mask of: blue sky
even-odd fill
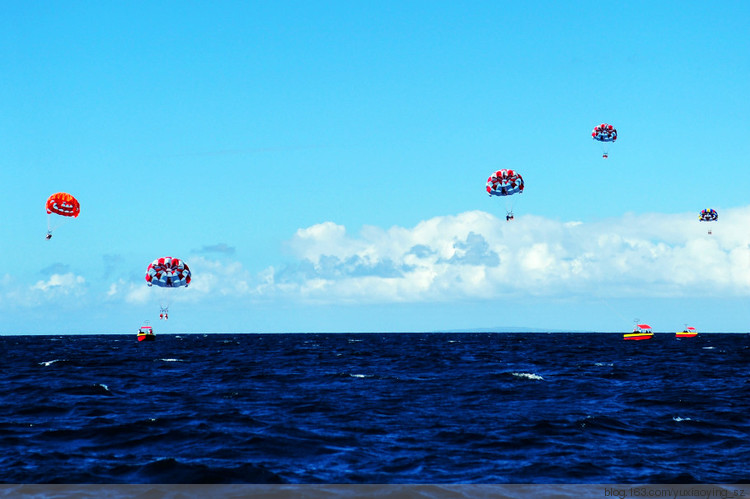
[[[0,182],[2,186],[0,232],[0,333],[130,333],[148,318],[159,332],[414,331],[509,327],[609,331],[628,330],[636,318],[664,332],[690,324],[702,331],[747,331],[750,324],[750,177],[747,173],[750,57],[747,2],[520,3],[516,2],[374,2],[95,2],[6,4],[0,23]],[[148,289],[144,277],[149,262],[163,255],[184,258],[194,273],[189,289]],[[527,187],[514,206],[516,220],[506,224],[504,201],[486,196],[484,185],[490,172],[509,167],[522,173]],[[45,241],[47,196],[63,190],[81,201],[81,216],[57,228],[51,241]],[[590,136],[593,125],[612,122],[620,133],[606,161]],[[696,215],[706,206],[720,212],[711,236]],[[158,321],[159,304],[170,302],[170,323]]]

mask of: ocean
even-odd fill
[[[134,335],[0,336],[0,483],[135,484],[453,484],[750,483],[750,334],[701,334],[695,338],[675,339],[674,334],[658,333],[649,341],[622,341],[622,334],[594,333],[183,334],[158,335],[156,341],[138,343]]]

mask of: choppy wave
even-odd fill
[[[533,373],[517,372],[513,372],[512,375],[517,377],[522,378],[533,380],[543,380],[545,379],[541,376]]]
[[[39,365],[46,367],[48,367],[58,362],[62,362],[62,360],[60,359],[55,359],[53,360],[40,362]]]

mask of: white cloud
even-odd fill
[[[452,216],[435,217],[411,227],[380,228],[366,225],[358,234],[350,234],[345,227],[330,221],[299,229],[287,244],[297,260],[285,266],[269,266],[258,274],[251,273],[241,262],[192,255],[189,260],[194,279],[188,288],[166,289],[146,286],[144,282],[125,279],[101,283],[100,297],[107,301],[139,305],[150,303],[206,303],[210,301],[300,301],[319,304],[432,302],[534,296],[561,298],[580,296],[608,298],[702,296],[746,296],[750,294],[750,235],[744,222],[750,219],[750,208],[722,210],[722,220],[713,225],[713,234],[691,214],[636,216],[632,214],[597,222],[561,221],[526,215],[509,222],[482,211],[471,211]],[[7,308],[14,303],[30,306],[54,299],[73,303],[71,296],[80,302],[91,286],[85,278],[70,272],[52,274],[48,279],[25,285],[9,274],[0,279],[0,297]]]
[[[204,257],[191,257],[190,262],[190,267],[194,277],[189,287],[184,289],[185,301],[203,299],[209,295],[222,296],[238,296],[250,293],[252,277],[240,262],[224,260],[211,260]],[[166,291],[175,291],[167,289]]]
[[[46,295],[80,295],[84,294],[85,278],[69,272],[65,274],[52,274],[48,280],[44,281],[39,281],[30,288],[33,290],[40,291]]]
[[[31,285],[22,282],[13,276],[5,274],[0,281],[0,306],[7,309],[34,307],[40,305],[55,302],[61,305],[75,307],[84,303],[88,290],[88,284],[83,276],[70,272],[62,274],[54,273],[45,280],[40,280]]]
[[[112,302],[123,301],[130,304],[143,304],[148,302],[151,297],[148,286],[144,283],[128,281],[124,279],[120,279],[110,283],[104,295],[106,300]]]
[[[153,299],[153,294],[149,292],[151,291],[148,286],[140,284],[141,285],[136,285],[132,283],[128,283],[125,289],[125,301],[132,304],[142,304],[146,303],[151,299]]]
[[[713,235],[707,235],[707,227],[690,214],[638,216],[627,214],[619,218],[590,223],[577,221],[561,222],[534,216],[522,216],[509,223],[481,210],[426,220],[412,228],[394,227],[386,230],[367,226],[356,236],[349,235],[345,227],[329,221],[298,230],[289,245],[299,259],[298,264],[281,269],[268,268],[258,292],[279,294],[316,302],[369,302],[444,301],[477,297],[492,298],[523,295],[569,296],[574,293],[615,297],[678,296],[709,292],[729,296],[750,294],[750,237],[745,228],[745,221],[750,219],[750,208],[723,211],[723,221],[713,225]]]

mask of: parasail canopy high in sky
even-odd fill
[[[718,213],[713,209],[703,209],[699,215],[699,221],[709,222],[718,220]]]
[[[718,214],[716,210],[712,209],[703,209],[699,215],[699,221],[704,222],[716,222],[718,219]],[[709,225],[708,234],[710,235],[713,233]]]
[[[500,169],[491,174],[487,181],[486,188],[487,193],[491,196],[498,196],[506,198],[506,220],[513,220],[513,195],[523,193],[524,187],[524,182],[522,176],[517,172],[511,169]]]
[[[160,287],[187,287],[191,281],[191,272],[187,264],[178,258],[168,257],[157,258],[148,266],[145,278],[147,282],[148,286],[156,285]]]
[[[78,200],[70,194],[62,192],[58,192],[50,196],[46,203],[46,211],[48,215],[48,229],[46,239],[51,239],[53,229],[57,228],[64,220],[71,218],[77,218],[80,213],[80,204]],[[53,215],[63,217],[63,219],[58,219],[53,224]]]
[[[522,176],[517,172],[511,169],[500,169],[491,174],[487,181],[486,190],[490,196],[509,196],[518,193],[522,193],[524,189],[524,182]]]
[[[80,213],[80,204],[73,196],[67,193],[59,192],[49,196],[46,205],[46,210],[48,214],[53,213],[63,216],[76,218]]]
[[[604,159],[608,158],[608,152],[609,144],[614,143],[617,139],[617,131],[614,126],[603,122],[602,124],[595,126],[592,132],[592,139],[602,144],[602,156]]]

